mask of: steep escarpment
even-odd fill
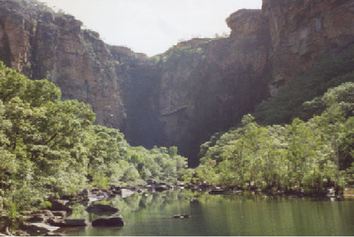
[[[155,75],[149,79],[139,80],[151,86],[134,83],[135,92],[139,88],[143,89],[143,97],[136,97],[135,104],[145,105],[138,108],[151,112],[144,112],[145,117],[137,116],[138,120],[129,126],[133,132],[128,132],[128,137],[140,144],[146,145],[152,138],[156,144],[161,144],[165,146],[177,145],[182,153],[190,158],[190,164],[195,165],[200,144],[207,140],[214,132],[225,130],[237,124],[245,113],[251,112],[258,103],[267,97],[276,95],[281,87],[291,83],[317,63],[325,58],[340,56],[354,42],[353,13],[353,2],[348,0],[324,1],[306,1],[300,0],[290,1],[264,0],[262,10],[241,10],[231,15],[227,20],[227,24],[232,29],[230,37],[218,39],[194,39],[178,44],[165,53],[150,59],[157,62],[154,66]],[[143,130],[150,132],[144,134]]]
[[[226,20],[232,32],[228,38],[196,39],[180,43],[163,54],[150,58],[133,52],[128,48],[108,45],[101,41],[97,33],[82,29],[82,23],[71,16],[54,12],[47,7],[32,0],[1,0],[0,11],[0,60],[31,78],[36,79],[47,77],[62,89],[63,99],[77,99],[91,104],[97,115],[97,123],[121,129],[132,145],[142,145],[150,148],[155,145],[171,146],[175,145],[179,147],[181,154],[190,157],[190,165],[196,165],[199,146],[215,132],[226,130],[238,123],[243,115],[252,111],[265,98],[276,95],[281,87],[292,83],[316,63],[326,57],[337,57],[354,43],[354,2],[349,0],[263,0],[263,10],[241,10],[234,13]]]
[[[91,104],[97,115],[97,123],[112,127],[123,127],[125,120],[125,108],[121,96],[121,87],[124,79],[120,76],[127,66],[125,65],[127,61],[133,64],[143,56],[135,54],[131,51],[122,47],[117,47],[113,49],[102,41],[97,33],[82,29],[82,23],[72,16],[60,13],[55,13],[44,5],[29,1],[6,1],[1,1],[0,12],[0,59],[13,68],[33,79],[39,79],[47,77],[62,89],[63,99],[75,99]]]
[[[268,66],[268,58],[270,37],[267,30],[267,26],[260,10],[242,10],[232,15],[227,21],[233,31],[230,37],[222,39],[195,39],[179,44],[161,56],[159,66],[161,70],[159,104],[159,120],[162,124],[165,146],[177,144],[187,157],[195,157],[199,149],[199,145],[210,137],[213,133],[227,129],[236,124],[243,114],[250,112],[259,102],[267,96]]]
[[[122,90],[122,94],[127,116],[125,126],[121,128],[130,144],[137,146],[142,145],[148,148],[152,148],[156,145],[160,145],[164,144],[163,139],[163,132],[161,123],[159,120],[159,107],[160,85],[160,69],[153,58],[148,60],[144,60],[134,61],[137,63],[127,62],[123,70],[119,71],[119,76],[124,78],[124,82],[121,84]]]
[[[310,68],[322,58],[334,57],[347,49],[350,45],[354,44],[354,2],[349,0],[263,0],[263,14],[268,22],[271,38],[271,52],[270,59],[272,62],[272,79],[269,85],[271,94],[276,95],[279,87],[292,82],[300,75]]]

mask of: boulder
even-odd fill
[[[54,217],[54,214],[49,210],[38,210],[40,211],[27,212],[23,212],[24,214],[24,220],[26,220],[26,222],[37,223],[41,222],[45,222],[49,219]]]
[[[42,223],[29,223],[23,222],[25,223],[21,223],[20,228],[21,230],[26,232],[31,235],[44,235],[50,232],[53,232],[59,229],[59,227],[57,227]]]
[[[60,199],[54,199],[56,200],[51,200],[51,202],[52,206],[51,206],[50,210],[55,211],[65,211],[70,215],[72,213],[72,209],[68,206],[69,202],[68,200]]]
[[[91,194],[89,196],[89,201],[92,202],[97,201],[101,201],[113,198],[114,197],[117,195],[117,192],[112,190],[106,190],[97,188],[93,188],[91,191]]]
[[[133,186],[129,185],[125,187],[125,188],[135,192],[136,190],[137,192],[138,187],[137,186]]]
[[[65,234],[64,233],[52,232],[49,232],[43,236],[65,236]]]
[[[154,187],[155,191],[160,192],[168,190],[170,188],[166,185],[158,185],[160,186],[156,186]]]
[[[134,194],[134,192],[128,189],[121,189],[121,194],[122,198],[125,198],[130,196]]]
[[[110,191],[115,194],[120,194],[120,192],[121,188],[117,186],[113,185],[110,185]]]
[[[13,235],[18,236],[29,236],[29,233],[26,232],[22,230],[18,230],[14,232]],[[10,235],[6,235],[4,236],[8,236]],[[1,233],[0,235],[1,237]]]
[[[228,194],[232,193],[232,191],[223,189],[219,187],[217,187],[213,189],[209,192],[209,194],[216,195],[224,194]]]
[[[49,217],[53,216],[53,212],[50,210],[46,210],[46,209],[44,210],[40,210],[29,212],[33,215],[38,214],[42,214]]]
[[[147,180],[147,184],[150,185],[154,185],[158,183],[154,180],[152,179],[151,179],[149,180]]]
[[[67,215],[66,211],[52,211],[52,213],[56,218],[65,219]]]
[[[190,184],[184,187],[187,189],[189,189],[193,191],[201,191],[200,187],[198,185],[192,184]]]
[[[89,189],[84,189],[79,195],[81,196],[84,201],[89,201],[89,198],[91,194]]]
[[[115,207],[109,205],[95,204],[96,205],[92,205],[86,208],[86,211],[90,213],[101,214],[113,214],[119,211],[119,209]]]
[[[25,221],[33,223],[44,222],[49,218],[47,217],[43,214],[36,214],[32,215]]]
[[[118,194],[116,194],[111,190],[107,190],[106,194],[108,195],[108,199],[112,199]]]
[[[86,220],[82,219],[67,219],[63,222],[65,222],[65,227],[83,227],[88,225],[88,222]]]
[[[111,188],[111,192],[116,195],[121,195],[121,188],[115,187],[117,188]]]
[[[95,227],[122,227],[124,226],[124,222],[122,217],[120,214],[119,216],[115,216],[106,218],[103,218],[97,219],[92,222],[92,226]]]
[[[50,219],[46,222],[49,222],[47,223],[53,226],[62,227],[66,224],[65,223],[63,219],[51,218],[53,219]]]
[[[52,220],[48,220],[48,223],[53,226],[60,227],[83,227],[88,225],[87,221],[83,219],[68,219],[64,220],[58,219],[50,219]]]

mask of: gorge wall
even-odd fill
[[[33,79],[49,78],[62,89],[63,99],[74,99],[90,103],[97,116],[97,123],[121,129],[132,145],[143,145],[149,148],[154,145],[165,146],[177,145],[181,154],[191,158],[190,165],[196,165],[199,146],[215,132],[226,130],[235,125],[245,113],[252,112],[256,105],[269,96],[275,95],[280,87],[293,81],[315,63],[325,57],[334,57],[354,44],[354,1],[348,0],[263,0],[263,10],[241,10],[234,13],[226,20],[232,31],[228,38],[196,39],[180,43],[163,54],[151,58],[133,52],[128,48],[108,45],[101,41],[97,33],[82,29],[82,23],[71,16],[54,12],[43,4],[27,0],[0,0],[0,60]]]
[[[283,85],[291,82],[321,59],[331,57],[338,55],[344,51],[354,43],[354,1],[348,0],[263,0],[263,14],[268,22],[271,38],[271,51],[270,58],[272,66],[271,80],[269,84],[270,94],[275,95],[279,87]]]

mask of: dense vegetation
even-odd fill
[[[47,80],[31,80],[0,63],[0,206],[15,218],[17,211],[48,205],[48,198],[75,194],[87,187],[94,186],[105,188],[110,184],[121,185],[143,183],[150,179],[172,183],[182,180],[193,183],[219,185],[243,189],[297,191],[295,192],[320,193],[333,186],[338,191],[347,184],[354,182],[354,71],[352,66],[354,62],[354,48],[337,58],[321,62],[311,72],[280,91],[279,95],[268,100],[259,105],[254,115],[245,115],[240,125],[225,133],[217,133],[207,142],[201,146],[199,167],[194,170],[187,169],[187,159],[177,154],[177,147],[148,149],[130,146],[118,130],[93,124],[96,116],[89,105],[73,100],[61,101],[61,91],[52,83]]]
[[[153,179],[160,181],[175,182],[184,175],[187,163],[186,158],[178,155],[176,147],[146,149],[142,147],[131,147],[124,138],[123,134],[116,130],[93,124],[95,116],[89,105],[73,100],[61,101],[61,92],[53,83],[46,80],[31,80],[11,69],[7,68],[0,61],[0,205],[14,213],[19,210],[32,208],[48,204],[45,200],[52,197],[75,194],[84,188],[94,185],[103,188],[107,188],[109,184],[123,185],[129,183],[144,183],[144,180]]]
[[[256,109],[254,115],[257,122],[268,125],[273,124],[280,124],[291,123],[292,119],[297,118],[308,120],[314,115],[319,115],[325,110],[326,106],[321,102],[321,98],[326,91],[330,88],[336,87],[345,82],[354,81],[354,46],[352,46],[342,54],[334,58],[328,58],[321,61],[314,66],[302,76],[298,78],[291,84],[281,88],[278,95],[262,102]]]
[[[312,69],[311,73],[301,78],[290,86],[283,88],[278,95],[262,103],[254,114],[256,119],[251,115],[244,116],[240,125],[223,134],[218,132],[207,142],[201,146],[201,164],[193,175],[189,177],[190,182],[195,182],[237,187],[243,189],[298,191],[310,193],[320,193],[333,186],[337,190],[354,181],[354,119],[353,115],[354,107],[354,76],[354,49],[352,48],[340,57],[322,62]]]

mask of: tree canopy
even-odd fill
[[[131,147],[124,138],[124,136],[119,130],[93,124],[96,116],[89,105],[75,100],[62,101],[60,89],[48,80],[31,80],[0,63],[0,205],[8,209],[14,206],[20,210],[40,206],[46,199],[76,193],[87,187],[94,185],[103,188],[108,188],[109,184],[123,184],[131,182],[138,183],[152,178],[157,180],[175,182],[182,177],[187,164],[186,158],[178,155],[176,147],[166,148],[156,148],[149,150],[142,147]]]

